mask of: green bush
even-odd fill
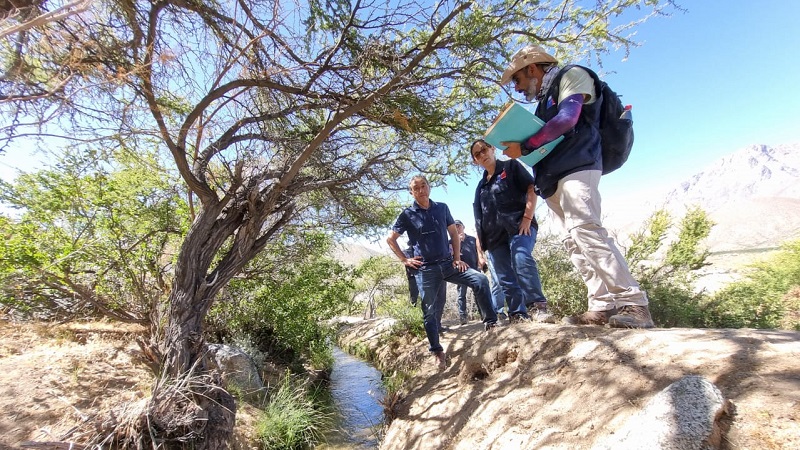
[[[538,266],[544,294],[547,298],[549,311],[558,316],[568,316],[585,311],[587,306],[587,289],[581,277],[569,259],[567,253],[558,237],[551,234],[540,235],[536,245],[534,255]]]
[[[174,253],[190,223],[186,204],[174,178],[161,166],[157,152],[141,151],[135,154],[125,149],[112,151],[87,150],[82,152],[69,150],[47,167],[18,176],[13,182],[0,181],[0,203],[19,212],[12,216],[0,216],[0,305],[10,315],[23,318],[56,319],[72,319],[90,316],[145,323],[168,291]]]
[[[707,265],[708,251],[701,245],[714,224],[699,207],[688,210],[678,226],[675,239],[668,241],[666,236],[675,228],[669,214],[663,210],[655,212],[637,233],[631,234],[628,248],[621,248],[634,276],[649,296],[652,318],[658,327],[768,328],[800,329],[800,240],[786,244],[780,253],[765,261],[753,265],[749,274],[745,280],[731,284],[711,297],[694,289],[695,271]],[[586,288],[561,245],[553,235],[543,235],[537,244],[536,256],[544,290],[553,312],[559,315],[569,315],[586,309]]]
[[[630,243],[626,249],[621,247],[633,275],[647,293],[650,300],[650,311],[657,326],[664,327],[681,326],[685,327],[700,326],[702,322],[704,294],[693,292],[693,279],[692,271],[705,265],[708,253],[700,244],[708,235],[713,224],[702,210],[695,208],[689,210],[682,220],[676,234],[677,238],[667,244],[667,235],[673,225],[669,215],[665,210],[657,211],[645,222],[640,230],[630,236]],[[536,256],[544,292],[548,300],[550,310],[556,315],[565,316],[585,311],[587,306],[587,289],[580,275],[574,267],[560,241],[554,235],[542,235],[536,246]]]
[[[800,321],[796,319],[799,308],[797,295],[792,293],[800,286],[800,240],[785,244],[780,252],[764,261],[752,265],[751,270],[744,280],[733,283],[716,293],[705,306],[705,325],[711,327],[735,327],[800,329]]]
[[[225,296],[216,302],[207,319],[212,340],[227,341],[249,339],[255,346],[276,356],[282,356],[290,362],[299,362],[296,357],[301,356],[316,369],[330,369],[333,360],[330,345],[332,341],[333,331],[326,321],[348,310],[353,291],[353,270],[325,256],[330,242],[330,238],[319,234],[305,234],[301,239],[309,247],[304,250],[293,247],[294,255],[278,255],[279,248],[254,262],[260,271],[249,278],[232,282]]]
[[[378,311],[379,315],[393,317],[396,321],[394,327],[393,334],[409,334],[421,338],[426,337],[423,322],[423,318],[420,306],[412,306],[408,300],[408,294],[399,298],[395,298],[381,303]]]
[[[388,256],[369,257],[360,263],[356,270],[356,291],[360,293],[366,303],[365,307],[366,311],[365,317],[371,317],[377,314],[386,314],[386,307],[384,303],[394,302],[398,297],[408,298],[409,294],[404,265],[398,263],[396,258]]]
[[[333,416],[326,408],[319,403],[303,388],[301,383],[287,373],[281,381],[279,386],[271,394],[265,408],[256,425],[256,432],[257,440],[261,449],[278,450],[288,450],[310,448],[315,444],[323,440],[323,432],[331,427]]]

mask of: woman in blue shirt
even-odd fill
[[[536,200],[533,177],[519,161],[513,160],[500,161],[496,159],[495,148],[482,140],[477,140],[469,147],[474,162],[484,168],[483,176],[477,187],[473,206],[478,237],[497,274],[499,282],[507,298],[509,321],[514,322],[535,320],[539,322],[555,323],[554,315],[548,313],[546,299],[543,293],[537,266],[532,254],[538,228],[534,215]]]

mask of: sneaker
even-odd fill
[[[588,311],[578,315],[565,317],[561,320],[564,324],[575,325],[604,325],[609,323],[609,318],[617,313],[616,308],[611,310],[603,311]]]
[[[627,305],[619,308],[617,313],[609,318],[608,322],[611,327],[620,328],[653,328],[654,324],[648,306]]]
[[[447,332],[449,332],[452,330],[448,327],[440,325],[438,329],[438,333],[441,335]]]
[[[498,326],[499,325],[495,322],[488,322],[490,323],[485,323],[484,327],[486,332],[490,332],[497,328]]]
[[[508,316],[503,312],[499,312],[501,313],[497,313],[498,320],[508,320]]]
[[[547,311],[547,302],[534,302],[527,307],[532,314],[533,321],[540,323],[546,323],[555,324],[556,320],[555,316]]]
[[[464,325],[468,323],[468,319],[466,316],[462,316],[458,318],[461,325]]]
[[[511,324],[528,322],[532,322],[532,318],[527,314],[523,313],[518,313],[520,314],[512,314],[509,319],[509,321]]]
[[[434,355],[436,365],[437,365],[438,370],[443,371],[446,367],[446,356],[444,352],[445,351],[436,351],[432,352],[433,357]]]

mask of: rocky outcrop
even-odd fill
[[[687,376],[672,384],[657,394],[637,413],[630,417],[620,430],[608,438],[605,443],[596,446],[593,450],[718,450],[722,444],[723,430],[722,419],[730,415],[732,405],[716,386],[701,376]]]
[[[224,385],[228,390],[240,390],[243,394],[248,395],[261,391],[264,387],[261,378],[255,365],[251,358],[243,351],[235,347],[222,344],[208,344],[207,364],[212,368],[220,371]]]

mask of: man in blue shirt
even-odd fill
[[[487,331],[496,326],[497,316],[491,303],[489,282],[486,276],[474,269],[469,268],[460,258],[460,241],[455,223],[447,205],[430,200],[430,186],[425,176],[417,175],[410,180],[409,188],[415,202],[400,213],[386,241],[394,253],[406,266],[418,270],[417,279],[420,290],[423,314],[423,323],[429,343],[429,349],[435,357],[440,371],[446,367],[446,356],[443,348],[439,341],[439,324],[437,320],[444,308],[444,302],[438,299],[437,292],[443,283],[448,282],[472,288]],[[409,245],[414,248],[414,257],[408,257],[404,254],[397,241],[403,233],[407,233]],[[451,255],[450,240],[453,247]]]

